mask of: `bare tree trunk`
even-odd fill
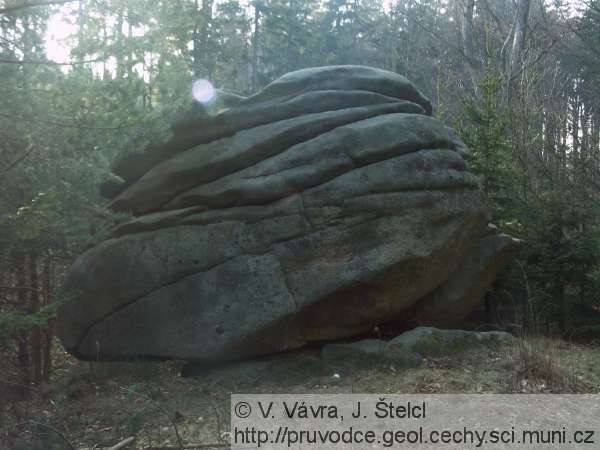
[[[194,23],[194,27],[192,35],[192,39],[193,47],[192,51],[193,67],[193,72],[195,77],[197,78],[201,77],[201,67],[200,62],[201,58],[200,51],[200,23],[201,19],[198,0],[194,0],[194,14],[196,15],[196,19]]]
[[[86,14],[83,1],[78,1],[77,24],[77,48],[78,46],[77,58],[80,62],[84,60],[84,53],[82,50],[84,47],[84,40],[83,36],[84,34],[84,30],[85,14]],[[83,65],[78,65],[76,70],[83,70]]]
[[[252,56],[252,92],[256,92],[258,89],[258,48],[259,44],[260,24],[260,7],[257,1],[254,4],[254,32],[252,38],[252,47],[253,51]]]
[[[519,0],[517,6],[517,15],[510,58],[509,75],[509,87],[512,83],[512,80],[522,68],[522,55],[525,44],[530,7],[530,0]]]
[[[114,39],[118,46],[119,50],[122,50],[123,44],[123,37],[122,33],[123,23],[123,13],[119,10],[118,17],[116,27],[116,35]],[[121,51],[118,51],[120,57],[116,57],[116,76],[118,80],[122,80],[125,75],[125,71],[124,64],[122,56]]]
[[[42,334],[40,326],[34,326],[31,331],[31,360],[33,375],[33,383],[37,385],[42,381]],[[37,256],[32,252],[29,256],[30,294],[30,313],[35,313],[40,309],[39,281],[37,267]]]
[[[584,156],[586,163],[591,155],[590,142],[590,125],[591,117],[590,104],[582,98],[581,103],[580,115],[581,139],[580,144],[583,158]]]
[[[194,74],[196,78],[205,77],[212,78],[214,68],[214,64],[209,54],[208,44],[209,42],[209,30],[212,19],[212,14],[213,0],[203,0],[200,8],[198,0],[195,0],[194,4],[197,17],[193,34],[193,52]]]
[[[592,152],[594,157],[598,159],[600,151],[600,114],[597,112],[593,112],[591,119],[591,136],[590,143]]]
[[[102,40],[104,48],[108,47],[108,40],[107,25],[106,18],[103,23],[103,28],[102,26],[103,34],[103,40]],[[106,69],[106,61],[107,60],[103,59],[102,64],[102,79],[108,79],[109,75]]]
[[[478,81],[476,60],[474,48],[473,22],[474,18],[475,0],[463,0],[462,5],[461,43],[462,52],[463,52],[473,91],[478,96]]]
[[[49,382],[52,368],[52,360],[51,356],[52,348],[52,342],[54,333],[53,329],[54,325],[52,321],[47,326],[45,332],[45,338],[43,348],[43,379],[45,382]],[[45,258],[43,272],[43,280],[44,302],[46,306],[52,303],[52,272],[51,255],[49,255]]]
[[[28,386],[31,382],[30,363],[29,340],[29,335],[26,331],[22,330],[18,332],[18,341],[17,356],[19,367],[21,382],[24,385]],[[26,266],[25,255],[19,252],[15,256],[16,282],[18,287],[26,287]],[[17,307],[22,311],[28,311],[27,291],[24,289],[17,289]]]
[[[128,87],[131,87],[133,80],[133,67],[135,63],[134,60],[132,38],[133,40],[133,27],[131,21],[131,14],[129,9],[127,9],[127,35],[128,39],[127,44],[128,51],[127,52],[127,83]]]
[[[470,61],[473,57],[473,19],[475,3],[475,0],[465,0],[463,7],[463,17],[461,29],[462,47],[466,57]]]
[[[214,68],[214,63],[212,55],[210,54],[209,47],[210,28],[213,18],[212,14],[213,4],[213,0],[203,0],[202,14],[203,16],[203,24],[201,36],[202,42],[202,53],[203,57],[206,62],[207,74],[207,78],[212,79],[213,78]]]
[[[575,92],[573,93],[571,111],[571,127],[572,135],[571,133],[572,141],[573,151],[576,156],[580,150],[579,127],[580,104],[579,97],[579,88],[578,84],[575,88]]]

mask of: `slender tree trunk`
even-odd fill
[[[47,324],[44,335],[43,350],[43,379],[45,382],[49,382],[52,368],[52,344],[54,333],[54,324],[52,320],[51,322]],[[43,276],[43,282],[44,302],[46,306],[52,303],[52,264],[51,255],[49,255],[44,259]]]
[[[473,35],[473,21],[475,4],[475,0],[464,0],[463,9],[461,31],[461,45],[465,58],[473,90],[477,95],[478,88],[474,50]]]
[[[133,27],[131,21],[131,14],[128,8],[127,13],[127,45],[128,49],[127,56],[127,84],[130,89],[133,81],[133,68],[134,64],[133,43]]]
[[[510,57],[509,76],[509,85],[511,85],[514,78],[522,68],[522,55],[526,40],[526,36],[530,7],[530,0],[519,0],[517,6],[517,15],[513,38],[512,48]]]
[[[573,150],[574,154],[577,155],[580,149],[579,128],[579,116],[580,110],[579,93],[579,88],[580,87],[576,86],[575,91],[572,98],[571,119],[571,134]]]
[[[116,27],[116,35],[115,39],[117,46],[119,50],[117,55],[115,55],[116,59],[116,74],[117,80],[123,80],[125,73],[123,58],[122,56],[123,52],[123,12],[119,10],[118,17]]]
[[[200,33],[201,15],[198,0],[194,0],[194,12],[196,19],[194,22],[194,27],[192,35],[192,42],[193,46],[192,53],[193,65],[193,69],[194,77],[199,78],[201,77],[201,52]]]
[[[31,331],[31,360],[33,376],[32,382],[37,385],[42,381],[42,332],[40,326],[34,326]],[[30,313],[36,313],[40,307],[39,284],[37,261],[37,256],[32,252],[29,256],[30,295],[30,305],[29,303]]]
[[[466,57],[470,59],[473,54],[473,18],[474,14],[475,0],[464,0],[463,11],[463,17],[461,29],[462,47]]]
[[[596,159],[596,162],[600,162],[598,160],[600,156],[600,114],[597,112],[593,112],[591,119],[591,136],[590,141],[591,149],[592,153]]]
[[[202,17],[203,19],[201,31],[201,49],[202,57],[206,64],[207,76],[210,80],[213,76],[213,70],[214,70],[212,58],[209,51],[209,40],[210,28],[212,21],[212,16],[213,0],[203,0],[202,7]]]
[[[102,26],[103,34],[103,46],[106,48],[108,44],[107,30],[107,26],[106,17],[105,19]],[[106,69],[106,59],[103,59],[102,64],[102,80],[111,78]]]
[[[79,62],[83,61],[85,56],[83,51],[84,45],[84,31],[85,13],[84,2],[81,0],[78,2],[77,23],[77,45],[78,49],[77,54],[77,58]],[[75,70],[83,70],[83,64],[77,65]]]
[[[287,52],[288,58],[286,58],[286,61],[289,61],[290,56],[292,56],[292,64],[287,63],[285,72],[297,69],[297,54],[294,43],[294,36],[292,33],[292,29],[288,27],[287,34]],[[290,12],[295,20],[295,5],[294,0],[289,0],[289,8]]]
[[[254,4],[254,32],[252,38],[252,92],[256,92],[258,89],[258,59],[260,27],[260,7],[257,1]]]
[[[202,0],[202,6],[200,7],[198,0],[195,0],[194,4],[197,18],[193,34],[193,66],[194,76],[197,78],[205,77],[212,78],[214,69],[214,63],[209,51],[209,41],[210,27],[212,20],[212,14],[213,0]]]
[[[19,366],[20,376],[22,384],[28,386],[31,382],[31,374],[30,369],[31,367],[29,345],[29,333],[25,330],[18,331],[18,342],[17,357]],[[26,260],[24,254],[18,252],[15,256],[16,282],[17,287],[25,287],[27,282],[26,277]],[[17,289],[17,294],[18,310],[26,312],[28,309],[27,289]]]

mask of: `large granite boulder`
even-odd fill
[[[309,342],[334,340],[364,333],[375,325],[394,319],[422,319],[424,323],[458,322],[475,307],[515,247],[515,240],[505,235],[487,233],[488,215],[476,177],[467,170],[463,158],[469,151],[451,130],[430,116],[432,106],[410,82],[397,74],[367,67],[337,66],[301,70],[285,75],[254,96],[246,98],[218,92],[219,108],[197,106],[174,122],[170,139],[116,160],[112,171],[122,179],[103,188],[113,210],[133,213],[133,218],[115,228],[112,237],[83,254],[72,267],[65,286],[66,301],[60,307],[58,318],[59,334],[66,348],[78,357],[109,360],[136,357],[176,358],[197,361],[220,361],[273,353],[303,346]]]

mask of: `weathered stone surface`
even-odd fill
[[[178,117],[174,125],[175,136],[167,142],[151,146],[142,155],[133,153],[116,160],[113,166],[114,173],[122,177],[130,183],[136,180],[158,162],[195,145],[212,141],[260,125],[312,113],[380,103],[400,99],[410,101],[422,107],[427,114],[431,114],[431,104],[406,78],[388,71],[358,66],[330,66],[302,70],[288,74],[273,82],[262,91],[255,95],[247,98],[239,97],[230,110],[227,103],[224,110],[215,115],[209,114],[204,108],[197,106],[185,117]]]
[[[114,171],[125,180],[120,185],[117,178],[103,190],[112,196],[110,208],[133,213],[134,218],[116,227],[111,238],[92,248],[76,261],[67,279],[64,304],[60,307],[58,325],[61,339],[67,349],[81,358],[116,359],[142,356],[212,362],[269,354],[304,346],[311,342],[333,340],[363,333],[376,324],[410,314],[435,322],[448,303],[461,314],[474,306],[514,248],[501,236],[484,237],[488,215],[476,178],[466,169],[463,157],[469,151],[451,130],[430,116],[430,103],[403,77],[378,69],[350,66],[300,70],[282,77],[251,98],[225,96],[220,113],[213,115],[198,107],[173,125],[173,139],[153,145],[142,154],[118,160]]]
[[[321,135],[336,139],[335,129],[346,124],[351,127],[353,123],[383,114],[406,112],[418,113],[424,111],[417,105],[402,100],[392,103],[307,114],[298,118],[283,120],[241,131],[232,136],[194,147],[153,167],[135,183],[115,198],[110,206],[114,209],[128,210],[138,214],[159,209],[179,194],[199,185],[205,186],[210,189],[210,183],[232,175],[239,179],[237,172],[250,168],[255,172],[267,161],[300,142],[307,142],[309,147],[318,151],[318,143],[310,140]]]
[[[476,346],[487,345],[504,345],[511,344],[513,340],[512,335],[506,332],[497,331],[483,332],[439,329],[431,327],[418,327],[396,337],[386,344],[385,351],[388,354],[412,352],[417,352],[424,356],[436,356],[449,354],[459,352]]]
[[[367,339],[351,342],[338,342],[325,345],[321,351],[322,358],[330,361],[353,360],[373,361],[393,363],[402,367],[415,367],[421,364],[423,357],[445,355],[459,352],[480,346],[509,345],[514,341],[511,333],[496,331],[482,332],[459,330],[449,330],[430,327],[419,327],[403,333],[388,341],[377,339]]]
[[[417,307],[416,317],[419,323],[424,325],[431,324],[450,326],[459,322],[475,309],[498,273],[505,265],[514,253],[519,241],[505,234],[496,234],[492,229],[490,234],[482,236],[458,270],[452,274],[444,284],[420,301]]]

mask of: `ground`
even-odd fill
[[[280,357],[268,363],[246,363],[185,377],[180,376],[182,364],[177,362],[92,363],[78,361],[61,352],[58,358],[55,374],[50,385],[36,388],[29,400],[4,404],[0,419],[0,448],[7,444],[16,450],[51,450],[71,447],[76,449],[109,447],[130,436],[136,436],[134,448],[179,448],[179,442],[204,444],[204,448],[222,448],[227,446],[229,422],[229,395],[234,392],[259,393],[555,393],[600,393],[600,346],[568,343],[564,341],[544,339],[516,339],[513,345],[493,348],[477,348],[442,357],[427,358],[416,368],[395,367],[386,363],[374,364],[319,363],[318,351],[312,350]]]

